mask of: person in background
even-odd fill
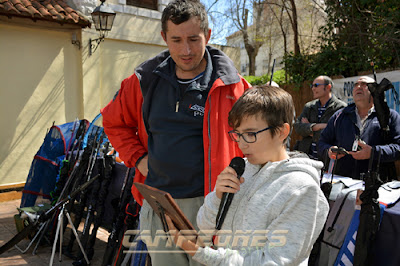
[[[352,92],[354,103],[334,114],[329,121],[325,129],[322,133],[318,145],[318,151],[320,155],[327,153],[330,159],[338,159],[335,169],[335,174],[361,180],[368,170],[369,159],[373,153],[374,157],[374,168],[381,152],[380,162],[384,164],[380,166],[380,178],[385,181],[389,181],[397,178],[394,162],[400,158],[400,115],[394,110],[390,109],[389,124],[389,140],[385,142],[374,105],[373,99],[368,88],[368,83],[375,83],[374,79],[367,76],[361,76],[355,84]],[[339,147],[344,148],[348,154],[337,154],[331,150]]]
[[[168,47],[167,50],[144,62],[136,68],[134,74],[122,81],[121,88],[115,97],[102,111],[104,129],[111,143],[119,153],[121,158],[128,167],[136,167],[135,182],[143,182],[148,185],[170,193],[195,227],[197,212],[204,200],[204,195],[212,191],[218,175],[234,156],[243,156],[236,144],[230,141],[227,133],[229,129],[228,118],[229,109],[250,85],[238,73],[232,61],[220,50],[207,45],[211,32],[208,26],[208,19],[204,5],[195,0],[176,0],[169,3],[162,13],[161,23],[162,27],[161,34]],[[152,265],[193,265],[191,257],[168,246],[166,238],[161,238],[157,246],[145,242],[150,253]],[[145,200],[140,211],[140,230],[150,230],[154,240],[157,230],[163,230],[162,222]],[[136,200],[141,204],[143,200],[133,185],[132,192]]]
[[[229,133],[233,142],[237,142],[245,157],[245,167],[243,175],[239,179],[234,169],[228,166],[219,174],[214,191],[206,196],[204,204],[200,209],[197,218],[199,229],[212,231],[215,227],[217,214],[223,193],[235,193],[218,236],[214,248],[192,241],[178,231],[168,216],[167,220],[174,242],[199,262],[206,265],[307,265],[311,250],[325,223],[329,208],[328,203],[319,186],[319,176],[323,163],[319,161],[309,159],[307,155],[299,152],[288,152],[285,144],[292,124],[294,104],[291,95],[282,89],[264,85],[251,88],[236,102],[229,114],[229,123],[233,128]]]
[[[313,159],[326,159],[324,158],[318,158],[317,148],[316,146],[322,131],[326,126],[329,119],[336,111],[346,106],[347,104],[339,99],[334,95],[332,94],[333,82],[328,76],[318,76],[313,82],[311,86],[314,100],[311,101],[305,104],[302,112],[294,124],[294,128],[295,132],[302,136],[302,139],[295,143],[294,149],[301,151],[309,155]]]

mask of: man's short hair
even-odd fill
[[[331,78],[327,76],[323,75],[322,76],[318,76],[320,77],[324,80],[324,84],[329,84],[333,87],[334,84]]]
[[[278,132],[278,128],[283,126],[284,123],[288,123],[291,129],[294,118],[294,105],[292,97],[288,92],[278,87],[263,85],[255,86],[247,90],[238,100],[234,105],[229,113],[228,121],[230,126],[235,129],[235,128],[239,127],[244,117],[248,116],[259,115],[266,121],[269,127],[271,127],[271,135],[273,136]],[[286,144],[286,138],[284,142]]]
[[[175,0],[167,5],[162,14],[161,22],[162,24],[162,31],[166,34],[168,30],[167,23],[170,19],[174,24],[178,25],[182,23],[187,21],[193,17],[197,17],[200,21],[200,27],[204,32],[207,36],[209,27],[208,22],[208,18],[206,10],[204,5],[198,0]]]

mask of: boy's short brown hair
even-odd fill
[[[264,119],[271,128],[271,135],[274,136],[277,132],[279,127],[283,126],[284,123],[288,123],[291,129],[294,117],[294,105],[292,97],[288,92],[280,88],[266,85],[259,86],[255,86],[247,90],[238,100],[234,105],[229,113],[228,121],[230,126],[235,129],[240,126],[243,118],[247,116],[260,115],[262,119]],[[286,138],[284,142],[286,144]]]

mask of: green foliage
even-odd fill
[[[244,76],[244,77],[252,86],[256,85],[260,85],[265,84],[270,81],[270,74],[264,74],[266,75],[258,76]],[[285,83],[285,72],[282,68],[282,70],[276,70],[278,71],[274,72],[273,79],[277,84],[281,85]]]
[[[309,68],[310,63],[308,59],[308,56],[301,54],[300,54],[296,56],[292,52],[285,56],[284,57],[283,62],[284,62],[286,69],[287,72],[290,79],[289,82],[297,85],[301,84],[304,80],[309,80],[307,76],[306,77],[306,72]]]
[[[295,56],[292,52],[284,57],[284,62],[286,70],[291,82],[298,84],[306,80],[311,80],[320,75],[326,75],[331,76],[335,75],[352,76],[358,75],[361,71],[372,71],[370,61],[373,61],[376,69],[395,69],[400,67],[400,6],[397,0],[376,1],[366,0],[325,0],[327,18],[326,25],[320,29],[322,36],[314,48],[318,53],[309,55],[303,54]]]
[[[257,85],[265,84],[263,82],[262,76],[244,76],[244,77],[252,86]]]
[[[283,69],[279,70],[277,70],[274,74],[273,79],[277,84],[282,85],[286,83],[285,78],[285,70]]]

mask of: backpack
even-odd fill
[[[81,121],[87,128],[90,123],[86,120],[76,121],[67,123],[60,125],[54,125],[54,123],[48,131],[41,146],[33,158],[23,191],[20,207],[30,207],[34,206],[38,197],[39,196],[45,199],[51,199],[50,193],[55,188],[61,164],[76,137],[76,132]]]

